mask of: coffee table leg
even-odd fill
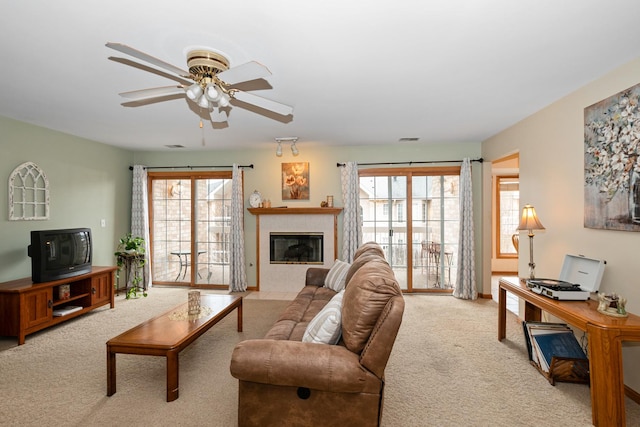
[[[167,357],[166,355],[167,363],[167,403],[176,400],[179,396],[179,355],[177,350],[172,350],[167,352]]]
[[[241,298],[237,309],[237,331],[242,333],[243,329],[243,301]]]
[[[116,353],[111,351],[111,350],[107,344],[107,396],[112,396],[116,391]]]

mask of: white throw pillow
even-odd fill
[[[335,295],[315,317],[310,321],[301,341],[306,342],[330,344],[337,344],[341,336],[341,312],[344,290]]]
[[[350,267],[349,263],[336,259],[333,265],[328,273],[326,277],[324,286],[337,292],[342,291],[345,287],[345,279],[347,274]]]

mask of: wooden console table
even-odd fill
[[[506,336],[506,291],[511,292],[525,301],[524,321],[541,321],[541,312],[544,311],[588,333],[588,346],[590,369],[592,421],[595,426],[625,426],[624,387],[622,356],[622,341],[640,341],[640,317],[632,314],[625,318],[615,318],[597,312],[598,303],[592,300],[584,301],[558,301],[537,294],[528,289],[524,281],[515,277],[504,277],[499,280],[498,340],[502,341]]]

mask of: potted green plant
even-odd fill
[[[119,283],[120,273],[124,268],[126,281],[126,299],[137,298],[140,292],[145,298],[147,294],[144,284],[144,267],[146,262],[145,257],[145,242],[144,238],[128,233],[120,239],[116,252],[113,254],[116,256],[118,269],[116,276]]]

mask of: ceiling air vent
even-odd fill
[[[419,137],[404,137],[399,139],[399,142],[414,142],[419,140]]]
[[[186,148],[182,145],[177,144],[173,145],[165,145],[165,147],[173,149]]]

